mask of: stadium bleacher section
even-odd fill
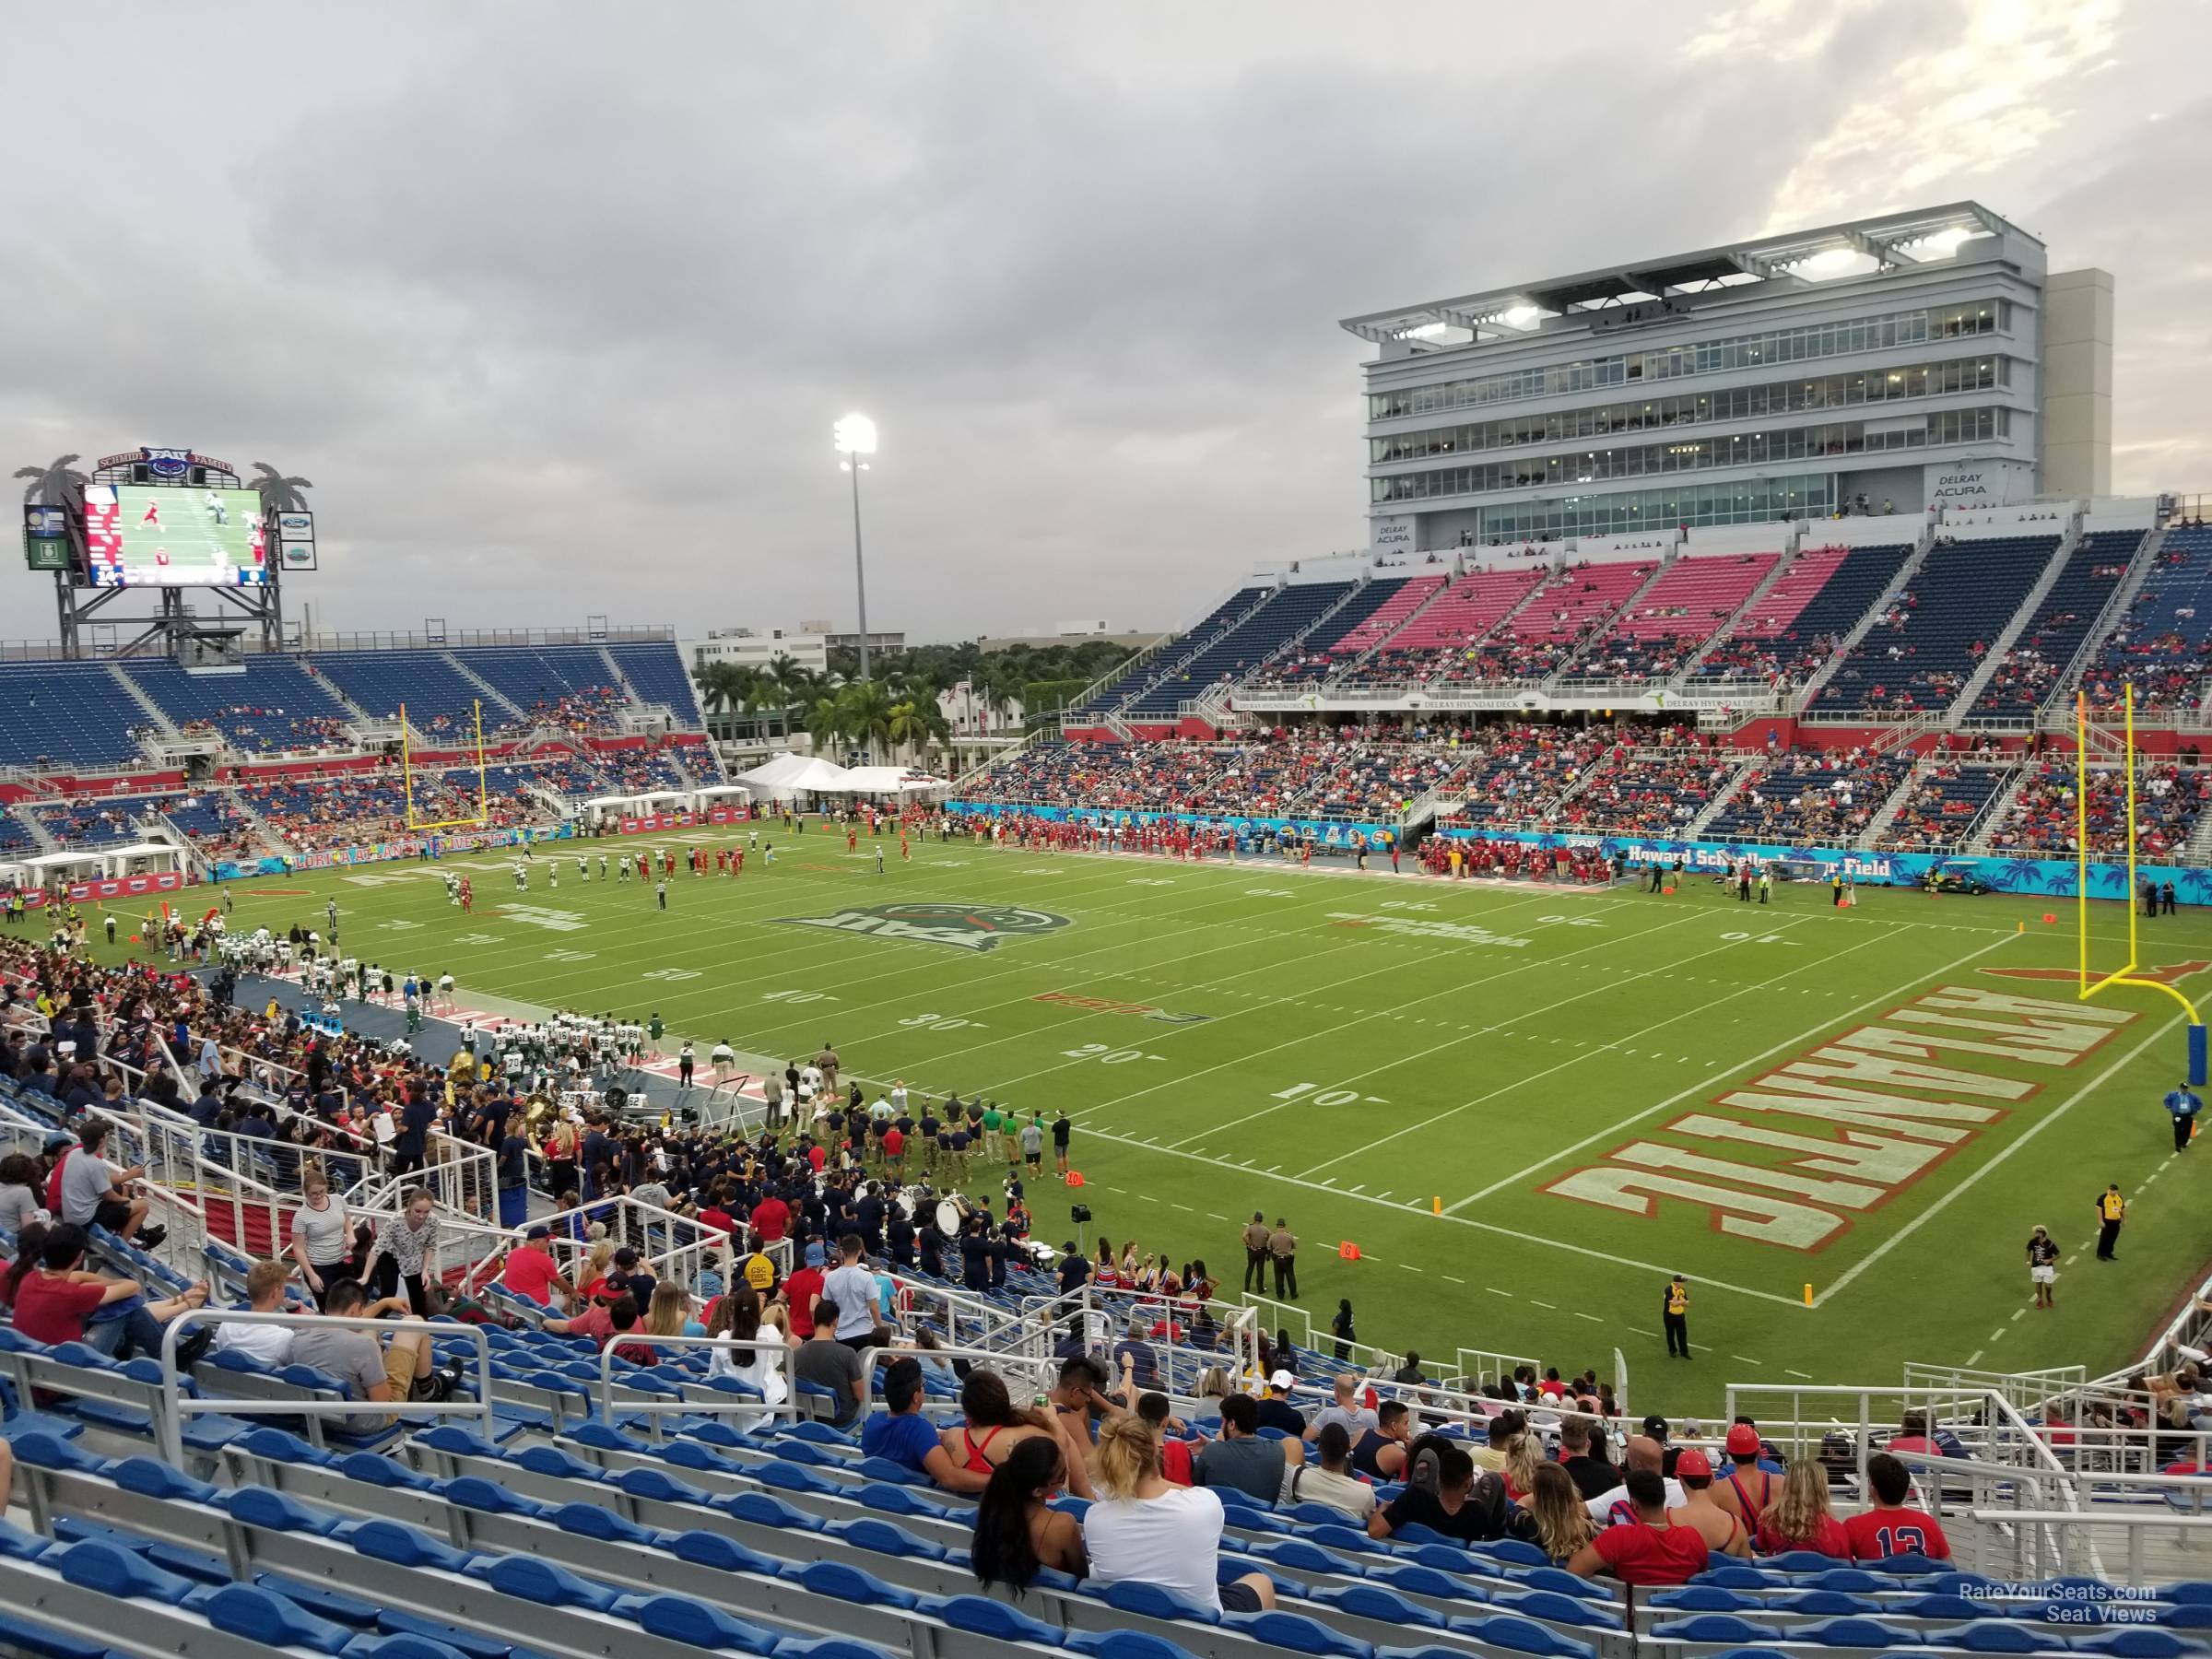
[[[1813,700],[1818,713],[1854,712],[1895,716],[1946,710],[1954,702],[1998,635],[2042,574],[2062,538],[2055,533],[1948,539],[1939,537],[1913,579],[1853,649]]]
[[[1931,763],[1916,773],[1904,800],[1877,842],[1884,851],[1925,852],[1962,849],[1981,830],[1984,818],[2018,773],[2018,766],[2000,761],[1979,763],[1947,760]]]
[[[65,848],[99,848],[139,840],[139,823],[182,806],[188,797],[180,794],[115,799],[57,806],[41,806],[30,808],[40,824]]]
[[[1129,702],[1124,712],[1133,721],[1157,721],[1176,716],[1182,704],[1216,686],[1228,686],[1269,661],[1277,651],[1319,621],[1352,592],[1351,584],[1338,581],[1290,584],[1277,589],[1250,615],[1143,689]]]
[[[1800,750],[1776,757],[1754,770],[1706,826],[1705,834],[1715,841],[1753,840],[1792,844],[1850,845],[1868,826],[1889,796],[1912,772],[1910,756],[1876,754],[1854,747],[1842,753]]]
[[[612,682],[606,658],[594,646],[472,648],[453,653],[457,660],[521,710],[526,720],[547,722],[577,731],[599,730],[622,693]]]
[[[1721,638],[1692,670],[1694,680],[1748,677],[1771,685],[1792,686],[1809,678],[1833,654],[1835,648],[1885,593],[1911,553],[1912,547],[1901,544],[1849,548],[1827,547],[1804,549],[1749,614]]]
[[[1734,616],[1780,562],[1781,554],[1748,553],[1735,555],[1683,556],[1671,564],[1606,631],[1578,656],[1571,674],[1609,680],[1633,681],[1670,677]]]
[[[131,763],[141,759],[140,734],[154,728],[145,710],[102,663],[0,663],[0,764],[42,769],[97,768]]]
[[[1268,590],[1258,585],[1240,588],[1186,633],[1112,678],[1108,684],[1071,712],[1071,720],[1109,714],[1167,671],[1208,647],[1264,598]]]
[[[347,745],[346,726],[352,716],[319,679],[290,657],[251,657],[241,672],[194,673],[168,661],[131,661],[123,669],[182,732],[219,731],[231,746],[250,755],[335,748]]]
[[[2208,659],[2212,659],[2212,526],[2194,524],[2168,528],[2154,569],[2083,677],[2083,689],[2093,705],[2108,709],[2121,701],[2123,684],[2133,682],[2139,709],[2196,711],[2202,702]]]
[[[1654,559],[1600,564],[1571,564],[1551,575],[1518,611],[1510,616],[1478,653],[1478,678],[1490,681],[1528,681],[1545,678],[1600,635],[1660,567]]]
[[[1560,829],[1647,835],[1681,835],[1710,802],[1724,795],[1746,760],[1733,753],[1705,749],[1626,750],[1624,746],[1579,792],[1548,815],[1548,822]]]
[[[1377,618],[1388,613],[1394,622],[1404,618],[1427,593],[1441,585],[1441,578],[1432,578],[1418,585],[1424,591],[1409,597],[1405,591],[1418,583],[1403,578],[1372,579],[1359,586],[1324,627],[1316,628],[1300,646],[1241,677],[1242,685],[1258,688],[1321,679],[1386,631],[1391,622],[1376,626]]]
[[[1471,650],[1531,594],[1548,572],[1539,567],[1476,571],[1462,576],[1390,636],[1347,677],[1354,685],[1454,685],[1477,677]]]
[[[2138,530],[2092,532],[2082,536],[2033,615],[2010,646],[1967,713],[1969,718],[2028,719],[2050,699],[2112,596],[2124,581],[2145,535]]]
[[[697,730],[703,723],[696,688],[673,644],[629,642],[610,645],[605,648],[640,699],[669,707],[681,726]]]
[[[464,676],[442,651],[322,652],[311,653],[307,661],[349,700],[378,719],[393,719],[405,705],[411,725],[426,735],[464,735],[473,731],[474,705],[483,698],[480,689]],[[486,709],[484,720],[488,735],[505,723],[504,710]]]
[[[1989,834],[1990,849],[1999,853],[2072,855],[2079,843],[2075,763],[2068,758],[2045,760],[2027,780]],[[2203,769],[2147,761],[2136,770],[2138,846],[2144,859],[2157,861],[2184,849],[2206,805],[2208,780]],[[2124,854],[2126,851],[2126,775],[2119,768],[2091,767],[2087,817],[2090,850],[2099,854]]]

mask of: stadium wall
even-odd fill
[[[524,826],[496,830],[396,837],[339,848],[324,849],[294,856],[270,855],[249,861],[217,861],[209,879],[218,882],[412,858],[438,859],[451,853],[574,838],[576,831],[572,822],[548,826]]]

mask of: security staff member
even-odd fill
[[[1663,1322],[1669,1356],[1691,1357],[1687,1324],[1688,1291],[1684,1277],[1677,1272],[1663,1291]]]
[[[2115,1260],[2114,1249],[2124,1219],[2125,1205],[2117,1184],[2113,1182],[2097,1199],[2095,1207],[2100,1228],[2096,1255],[2099,1260]]]
[[[2176,1152],[2184,1151],[2190,1147],[2195,1117],[2202,1112],[2204,1101],[2184,1082],[2164,1096],[2163,1105],[2171,1115]]]
[[[1241,1289],[1265,1294],[1267,1290],[1267,1270],[1270,1258],[1268,1247],[1271,1231],[1266,1225],[1262,1212],[1254,1211],[1251,1221],[1241,1231],[1247,1260]]]

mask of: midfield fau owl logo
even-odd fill
[[[810,926],[886,938],[930,943],[979,951],[991,950],[1005,939],[1044,935],[1068,926],[1070,917],[1021,907],[944,902],[893,902],[851,907],[828,916],[775,918],[781,924]]]

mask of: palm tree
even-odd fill
[[[703,705],[711,712],[726,712],[741,704],[753,680],[752,672],[734,663],[718,661],[694,666],[691,677]]]
[[[839,700],[826,695],[816,698],[809,709],[805,723],[814,745],[814,752],[818,756],[824,756],[846,733],[846,712]]]
[[[778,653],[771,660],[764,672],[763,679],[771,683],[781,694],[779,710],[783,735],[788,737],[791,729],[790,710],[794,703],[805,700],[811,677],[786,653]]]
[[[29,480],[23,497],[25,504],[65,505],[72,495],[79,495],[89,481],[88,476],[74,469],[74,464],[81,458],[77,453],[59,456],[46,467],[28,466],[17,469],[13,477]]]
[[[872,755],[878,744],[888,746],[890,740],[890,711],[895,704],[881,681],[872,679],[847,685],[839,693],[837,702],[842,712],[845,735]]]
[[[302,477],[286,476],[265,462],[253,463],[261,477],[248,481],[247,487],[260,494],[265,509],[280,512],[307,512],[310,506],[300,491],[313,488],[312,482]]]
[[[903,701],[892,705],[888,713],[887,730],[888,741],[895,746],[906,747],[916,759],[925,746],[937,741],[950,742],[950,728],[935,700],[932,698]]]

